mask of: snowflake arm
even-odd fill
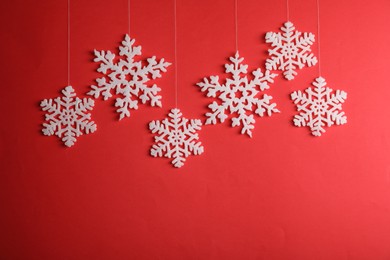
[[[268,51],[270,56],[266,61],[266,68],[269,70],[282,70],[284,77],[288,80],[294,79],[297,74],[296,69],[302,69],[305,65],[309,67],[313,66],[317,63],[317,59],[311,51],[310,46],[314,44],[315,38],[314,34],[310,33],[303,33],[296,31],[294,26],[291,22],[287,22],[280,28],[283,33],[277,32],[279,33],[270,32],[266,33],[265,39],[266,43],[270,43],[272,48]]]
[[[61,121],[57,120],[56,119],[60,112],[59,107],[60,109],[60,100],[61,99],[57,98],[55,100],[51,99],[47,100],[47,99],[43,100],[40,105],[43,112],[44,111],[49,113],[45,115],[45,121],[50,122],[48,123],[43,123],[44,128],[42,130],[43,134],[47,136],[51,136],[55,133],[57,128],[61,130]]]
[[[270,58],[266,60],[266,68],[269,70],[276,70],[281,69],[284,67],[282,65],[278,67],[278,64],[282,64],[283,62],[283,56],[278,54],[280,49],[281,49],[282,43],[282,39],[283,39],[280,33],[268,32],[265,37],[266,41],[266,43],[271,43],[271,46],[275,48],[267,50],[268,51]]]
[[[142,61],[135,61],[136,56],[141,55],[141,46],[134,46],[135,40],[126,35],[119,48],[119,56],[124,58],[119,58],[118,62],[115,62],[115,54],[109,51],[94,51],[95,57],[94,61],[100,63],[99,67],[97,71],[105,75],[103,77],[96,79],[97,85],[92,85],[88,95],[92,95],[95,98],[102,96],[105,101],[111,98],[115,89],[115,95],[119,95],[116,99],[115,106],[119,115],[120,120],[126,117],[130,117],[130,109],[138,109],[138,102],[141,101],[143,105],[149,102],[151,106],[162,107],[161,96],[157,94],[162,90],[155,84],[149,85],[149,81],[161,78],[163,73],[167,71],[167,67],[172,65],[163,59],[157,60],[155,56],[147,58],[144,66]]]
[[[274,113],[280,113],[280,112],[276,107],[276,103],[271,103],[272,96],[271,96],[264,94],[262,98],[263,99],[257,99],[259,100],[256,103],[257,110],[256,108],[255,113],[261,117],[263,117],[265,113],[269,116],[271,116],[273,112]]]
[[[296,91],[291,94],[291,98],[297,106],[297,109],[300,113],[294,116],[294,125],[299,127],[306,126],[310,127],[311,131],[314,136],[321,136],[325,131],[325,126],[329,127],[335,124],[340,125],[347,123],[347,118],[344,112],[342,110],[342,103],[344,103],[347,97],[347,93],[343,91],[337,90],[334,94],[331,88],[326,87],[326,82],[324,78],[318,76],[313,83],[314,88],[309,88],[305,90],[306,94],[301,91]]]
[[[299,37],[300,34],[297,34],[296,39],[297,37],[297,47],[301,49],[301,51],[297,56],[298,60],[294,64],[298,65],[299,70],[303,68],[305,64],[309,67],[313,66],[317,63],[317,59],[311,51],[311,50],[310,46],[314,44],[315,40],[315,36],[314,34],[305,32],[302,37]]]
[[[153,157],[163,157],[172,158],[172,163],[175,167],[179,168],[183,166],[186,158],[192,154],[197,155],[203,154],[204,148],[198,140],[199,138],[197,131],[201,130],[202,122],[198,119],[193,119],[189,120],[183,117],[179,109],[176,108],[171,110],[168,115],[169,119],[167,118],[161,121],[156,120],[149,123],[149,129],[153,134],[157,134],[155,137],[155,143],[151,148],[150,152]]]
[[[225,114],[225,110],[229,109],[230,104],[229,100],[226,100],[220,105],[215,101],[207,106],[211,109],[212,113],[210,113],[210,112],[206,114],[207,117],[206,124],[216,124],[218,119],[222,124],[228,116]],[[212,97],[214,98],[223,93],[224,93],[225,87],[225,86],[220,85],[218,76],[211,76],[210,79],[206,78],[203,79],[203,82],[197,84],[201,89],[202,93],[207,91],[207,97]]]
[[[263,117],[265,113],[269,116],[278,111],[275,103],[270,103],[272,97],[267,95],[259,98],[259,92],[268,89],[276,75],[267,70],[263,73],[260,68],[252,72],[253,77],[250,81],[246,75],[248,66],[242,63],[243,59],[237,52],[234,56],[229,58],[231,63],[225,65],[225,73],[231,74],[231,78],[227,78],[224,84],[220,83],[218,76],[212,76],[209,78],[204,78],[203,82],[197,83],[202,92],[207,92],[207,97],[217,98],[217,100],[212,102],[209,106],[211,112],[206,113],[206,124],[216,124],[219,120],[222,124],[228,117],[228,115],[232,115],[231,127],[241,126],[241,134],[248,134],[251,138],[254,127],[255,119],[253,114]]]
[[[158,120],[153,121],[149,123],[149,128],[150,130],[153,134],[158,133],[158,136],[155,136],[155,144],[152,146],[151,153],[152,156],[157,157],[157,156],[161,157],[163,156],[163,152],[168,152],[169,144],[169,142],[164,142],[166,136],[169,135],[169,128],[170,124],[168,120],[164,119],[162,123]],[[170,158],[170,154],[166,156]]]
[[[63,97],[59,97],[54,99],[46,99],[42,101],[40,105],[42,110],[46,112],[45,119],[47,123],[43,123],[42,133],[47,136],[56,135],[63,141],[66,146],[70,147],[74,145],[77,138],[85,132],[87,134],[95,132],[97,127],[95,123],[91,120],[91,116],[88,112],[92,110],[95,102],[89,98],[85,98],[81,99],[76,96],[74,89],[70,86],[68,86],[62,91]]]

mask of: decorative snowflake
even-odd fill
[[[270,43],[273,48],[268,50],[270,57],[266,61],[266,68],[269,70],[279,70],[284,71],[283,74],[287,80],[292,80],[297,75],[296,68],[302,69],[306,64],[309,68],[317,63],[317,58],[311,52],[310,46],[315,42],[315,36],[311,33],[303,33],[296,31],[292,22],[286,22],[281,29],[284,33],[267,32],[265,38],[267,43]]]
[[[201,144],[201,142],[197,142],[198,136],[197,131],[200,130],[202,125],[201,120],[197,119],[193,119],[189,120],[183,117],[179,109],[173,108],[168,115],[170,119],[166,118],[161,121],[157,120],[149,123],[149,128],[152,133],[156,133],[159,135],[155,137],[155,143],[151,148],[150,152],[153,157],[162,157],[173,158],[172,163],[175,167],[179,168],[183,166],[186,159],[190,154],[198,155],[203,154],[204,148]]]
[[[204,77],[203,82],[197,84],[203,92],[207,91],[207,97],[218,98],[221,102],[215,101],[208,106],[212,112],[206,113],[207,119],[205,124],[216,124],[218,120],[223,123],[228,116],[227,114],[235,114],[232,119],[232,127],[241,126],[242,124],[241,134],[247,134],[252,138],[252,131],[255,121],[253,114],[263,117],[265,113],[269,116],[275,112],[281,112],[276,108],[276,104],[270,102],[272,97],[265,94],[260,98],[256,96],[259,94],[258,88],[262,91],[269,88],[269,83],[273,83],[273,78],[278,75],[272,74],[267,70],[263,73],[260,68],[252,72],[254,78],[249,81],[247,76],[241,77],[240,74],[247,74],[248,65],[241,64],[244,58],[240,58],[237,50],[234,57],[229,58],[232,64],[225,64],[225,73],[232,73],[232,79],[227,78],[225,84],[220,85],[218,76],[211,76],[210,79]]]
[[[96,124],[91,119],[91,115],[87,112],[93,109],[94,101],[90,98],[85,98],[81,99],[77,97],[71,85],[62,90],[63,97],[58,97],[54,99],[46,99],[42,101],[40,105],[43,111],[49,112],[45,116],[46,123],[44,123],[42,131],[45,136],[57,135],[62,140],[67,147],[73,146],[76,141],[76,138],[83,134],[83,130],[87,134],[95,132],[97,128]]]
[[[299,127],[304,126],[309,126],[314,136],[321,136],[321,134],[325,132],[324,126],[332,126],[333,124],[340,125],[347,123],[347,118],[344,112],[341,111],[342,105],[347,97],[347,93],[343,91],[338,90],[334,93],[332,93],[332,89],[325,87],[326,83],[324,78],[318,76],[312,84],[316,87],[314,88],[310,87],[304,91],[308,94],[307,95],[300,91],[296,91],[291,94],[291,98],[297,106],[297,111],[303,111],[294,117],[294,125]]]
[[[158,93],[161,89],[155,84],[151,85],[147,85],[151,79],[161,78],[161,72],[166,72],[166,68],[171,64],[163,60],[157,61],[155,56],[146,59],[147,65],[144,65],[145,61],[134,61],[135,56],[141,55],[141,46],[134,46],[135,40],[126,35],[124,40],[119,48],[119,55],[125,57],[116,63],[114,61],[116,55],[109,51],[94,51],[95,57],[94,62],[101,62],[97,71],[106,75],[100,78],[96,79],[97,86],[91,85],[92,90],[87,93],[97,98],[102,95],[105,101],[112,96],[111,90],[115,89],[117,94],[123,96],[116,99],[115,107],[118,107],[117,111],[120,115],[119,120],[130,116],[130,109],[138,109],[138,98],[144,104],[149,100],[151,106],[162,106],[161,97]]]

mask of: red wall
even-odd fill
[[[174,105],[174,66],[157,82],[162,87],[163,109],[141,106],[131,117],[118,122],[113,102],[98,100],[92,115],[99,128],[95,134],[81,136],[73,148],[65,148],[57,137],[44,137],[40,132],[44,116],[39,107],[40,99],[57,97],[60,90],[66,86],[66,1],[39,0],[1,1],[1,80],[0,197],[0,259],[295,259],[299,260],[326,259],[390,259],[390,121],[389,96],[390,0],[321,0],[321,61],[323,75],[331,88],[348,91],[348,98],[343,107],[348,117],[347,125],[331,127],[321,138],[312,137],[308,128],[299,128],[292,125],[295,108],[289,97],[290,92],[307,88],[317,75],[317,66],[300,70],[296,79],[288,82],[279,76],[269,91],[282,113],[268,118],[257,118],[252,140],[227,123],[203,127],[200,137],[205,147],[204,155],[190,157],[181,169],[172,168],[167,159],[149,157],[149,151],[153,138],[146,127],[149,121],[163,118]],[[178,58],[179,106],[187,118],[203,118],[210,100],[195,85],[202,77],[219,74],[224,77],[223,65],[234,52],[234,1],[178,0]],[[82,97],[98,75],[92,53],[93,49],[115,50],[127,29],[126,0],[72,1],[71,83]],[[277,31],[286,19],[285,1],[239,0],[239,49],[250,69],[264,65],[268,46],[263,39],[266,31]],[[131,34],[142,47],[145,58],[154,55],[174,62],[172,0],[132,0]],[[316,0],[290,0],[290,17],[300,31],[316,33]]]

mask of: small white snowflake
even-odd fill
[[[197,119],[193,119],[189,120],[183,117],[181,112],[178,108],[173,108],[168,115],[170,118],[166,118],[161,121],[156,120],[149,123],[149,128],[153,134],[157,133],[159,135],[155,136],[155,143],[151,148],[150,152],[153,157],[162,157],[173,158],[172,163],[175,167],[179,168],[183,166],[186,159],[190,154],[199,155],[203,153],[204,149],[200,142],[196,141],[200,138],[196,132],[200,130],[202,125],[201,120]]]
[[[326,83],[324,78],[318,76],[312,84],[316,87],[314,88],[310,87],[304,91],[308,94],[307,95],[300,91],[296,91],[291,94],[291,98],[297,106],[297,110],[302,112],[294,116],[294,125],[300,127],[305,126],[309,126],[313,135],[316,136],[322,136],[320,135],[325,132],[324,126],[331,127],[333,124],[340,125],[347,123],[347,118],[345,114],[342,110],[342,103],[344,103],[347,97],[347,93],[343,91],[337,90],[334,94],[331,88],[325,87]]]
[[[317,63],[317,59],[311,51],[310,46],[315,42],[315,36],[311,33],[303,33],[296,31],[292,22],[286,22],[282,28],[281,26],[282,33],[267,32],[265,38],[267,43],[270,43],[273,48],[268,50],[270,57],[266,61],[266,68],[270,70],[279,70],[284,71],[283,74],[287,80],[292,80],[297,75],[296,68],[302,69],[305,65],[311,67]]]
[[[232,64],[225,64],[225,73],[232,73],[232,79],[227,78],[225,84],[219,84],[219,76],[212,76],[210,78],[204,78],[202,83],[197,83],[203,93],[206,91],[208,97],[218,98],[221,102],[215,101],[208,106],[213,112],[206,113],[207,118],[206,124],[216,124],[218,120],[222,123],[228,118],[228,114],[233,114],[231,126],[234,127],[242,125],[241,134],[247,134],[252,138],[252,131],[255,121],[253,113],[261,117],[265,116],[265,112],[270,117],[272,113],[281,112],[276,107],[276,103],[271,103],[272,96],[264,94],[261,98],[258,97],[259,89],[262,91],[269,88],[269,83],[274,83],[273,79],[278,74],[272,74],[268,69],[263,73],[260,68],[252,72],[254,78],[250,81],[246,75],[241,78],[241,74],[247,74],[248,65],[241,64],[244,58],[240,58],[237,50],[234,57],[229,58]]]
[[[47,136],[56,135],[62,140],[67,147],[73,146],[76,141],[76,138],[83,134],[83,130],[87,134],[95,132],[97,128],[96,124],[91,119],[91,115],[87,112],[93,109],[94,103],[93,99],[89,98],[85,98],[81,99],[77,97],[72,86],[68,86],[62,90],[63,97],[58,97],[54,99],[46,99],[40,102],[41,110],[49,112],[44,116],[47,123],[43,123],[42,133]]]
[[[147,85],[151,79],[161,78],[161,72],[166,72],[166,68],[171,64],[163,60],[157,61],[155,56],[149,58],[144,61],[135,61],[135,56],[141,55],[141,46],[134,46],[135,40],[126,35],[119,49],[119,55],[125,57],[116,63],[114,61],[116,55],[109,51],[94,51],[95,57],[94,62],[101,62],[97,71],[106,75],[96,80],[98,86],[92,85],[92,90],[87,93],[97,98],[102,95],[105,100],[109,99],[112,95],[111,91],[115,89],[117,95],[123,96],[116,98],[115,107],[118,107],[117,111],[120,115],[119,120],[130,116],[130,109],[138,109],[138,99],[144,104],[149,100],[151,106],[162,106],[161,97],[158,93],[161,89],[155,84],[151,85]],[[147,62],[147,65],[142,64]]]

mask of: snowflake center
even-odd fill
[[[178,129],[177,130],[173,130],[171,136],[169,137],[169,141],[177,145],[180,145],[183,141],[184,139],[185,141],[185,134],[184,136],[183,132]]]
[[[64,122],[64,124],[68,124],[71,125],[76,121],[77,117],[75,111],[72,109],[68,109],[70,110],[64,110],[60,116],[60,120]]]
[[[124,80],[128,82],[137,82],[142,80],[140,79],[142,79],[140,75],[134,75],[134,71],[132,69],[128,68],[124,68],[124,72],[120,74],[119,78],[120,80]]]
[[[285,47],[282,52],[286,55],[291,58],[294,58],[298,50],[296,46],[292,43],[286,43]]]
[[[234,99],[240,99],[244,96],[243,91],[241,91],[236,88],[235,90],[230,93],[232,101]]]
[[[325,100],[317,100],[313,102],[312,107],[312,108],[315,112],[315,114],[324,114],[327,110],[327,106],[326,102],[323,101]]]

